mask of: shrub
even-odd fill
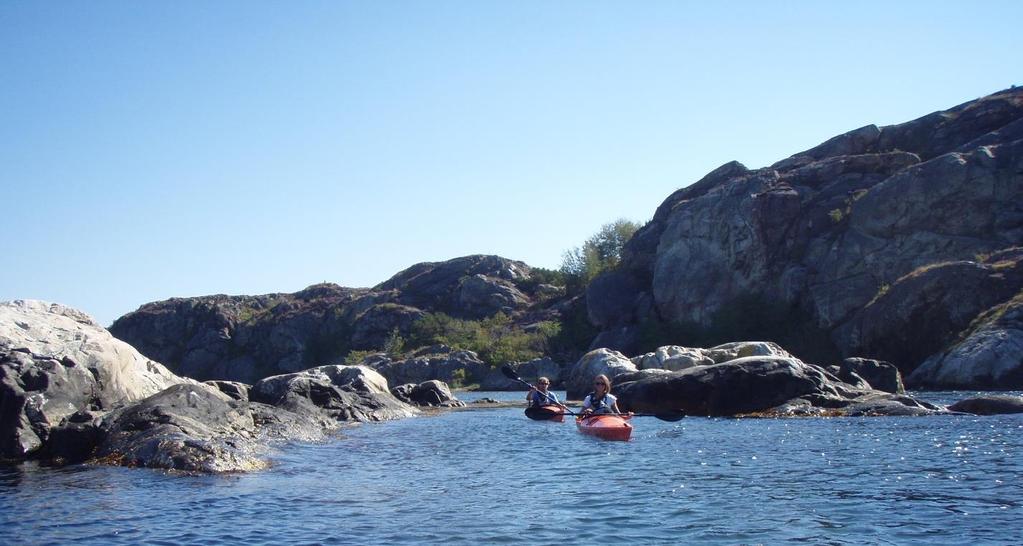
[[[641,226],[637,223],[624,219],[620,219],[602,226],[599,231],[584,242],[582,246],[564,252],[561,270],[566,278],[566,285],[570,293],[581,293],[589,282],[600,273],[617,267],[621,260],[621,253],[624,246]]]
[[[493,367],[511,361],[521,361],[533,359],[543,355],[549,346],[551,338],[556,337],[560,329],[556,322],[541,322],[529,332],[511,322],[510,317],[501,313],[479,321],[457,319],[441,313],[432,313],[425,316],[413,324],[409,345],[418,347],[436,344],[444,344],[452,347],[476,352],[482,360]]]

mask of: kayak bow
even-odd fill
[[[631,436],[633,426],[627,422],[628,416],[609,414],[598,414],[585,417],[577,417],[576,422],[578,430],[583,433],[595,436],[602,439],[609,440],[628,441]]]
[[[526,408],[525,415],[532,420],[564,422],[565,410],[559,406],[549,405],[548,406],[530,407]]]

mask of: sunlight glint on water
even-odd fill
[[[624,542],[653,543],[965,544],[1018,544],[1023,536],[1017,523],[1023,519],[1023,416],[750,420],[689,418],[673,423],[638,417],[632,442],[607,442],[577,433],[571,421],[561,424],[528,421],[517,408],[471,411],[354,427],[338,439],[325,444],[288,446],[279,453],[272,470],[255,474],[222,476],[179,476],[145,470],[98,467],[42,469],[32,465],[0,469],[0,517],[6,542],[22,544],[69,543],[277,544],[282,543],[366,544],[403,543],[463,544]],[[513,400],[521,394],[484,394]]]

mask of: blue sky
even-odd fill
[[[685,2],[536,1],[60,2],[6,0],[0,4],[0,186],[6,227],[1,235],[0,300],[31,298],[60,302],[86,311],[105,324],[149,301],[196,295],[292,292],[323,280],[353,287],[374,285],[413,264],[485,252],[555,269],[567,251],[616,218],[646,221],[665,197],[729,160],[763,167],[853,128],[904,122],[1023,82],[1023,2]]]

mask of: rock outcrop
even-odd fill
[[[129,345],[116,339],[84,313],[58,304],[27,300],[0,303],[0,458],[18,460],[31,456],[47,442],[52,429],[81,410],[100,412],[143,399],[170,386],[191,381],[177,376],[158,363],[143,356]]]
[[[906,374],[953,342],[975,317],[1023,290],[1012,248],[1023,245],[1023,90],[1010,89],[900,125],[859,128],[766,168],[751,170],[736,162],[724,165],[696,183],[672,194],[626,245],[621,267],[590,284],[588,300],[591,319],[604,330],[604,339],[622,342],[611,349],[635,351],[641,338],[634,334],[683,325],[709,339],[761,333],[802,355],[861,357],[889,361]],[[831,347],[812,344],[830,337]],[[1001,387],[1023,387],[1018,379]],[[749,316],[762,317],[750,325]]]
[[[548,301],[550,287],[533,282],[529,265],[495,256],[469,256],[438,263],[419,263],[371,289],[346,288],[332,284],[315,285],[296,293],[255,296],[210,296],[194,298],[179,298],[146,304],[113,323],[110,332],[178,373],[199,380],[225,380],[252,383],[269,376],[295,372],[326,363],[340,363],[350,350],[379,350],[394,332],[408,338],[413,324],[427,313],[444,313],[456,318],[479,319],[502,313],[531,322],[530,310],[540,300]],[[558,319],[556,310],[545,310],[546,319]],[[407,380],[417,382],[436,378],[426,377]]]
[[[31,458],[58,464],[86,461],[202,472],[232,472],[265,468],[273,446],[281,442],[318,440],[348,421],[373,421],[414,416],[419,410],[391,396],[385,378],[369,368],[354,366],[323,366],[296,373],[267,378],[252,386],[235,382],[217,381],[203,384],[177,376],[110,335],[81,312],[54,304],[31,301],[0,303],[0,460],[19,461]],[[440,384],[434,390],[442,391],[447,386]]]
[[[963,338],[946,349],[931,356],[906,379],[912,385],[934,388],[1002,388],[1023,386],[1023,291],[1011,300],[988,311],[976,319],[972,327],[965,332]]]
[[[403,402],[417,406],[438,407],[465,407],[465,403],[458,400],[451,392],[447,384],[436,379],[418,384],[412,384],[400,385],[391,389],[391,393],[397,398]]]
[[[654,368],[630,372],[618,366],[612,390],[619,398],[619,406],[625,411],[660,413],[679,411],[689,415],[713,416],[874,415],[925,415],[945,413],[943,408],[902,395],[877,390],[862,382],[848,383],[819,366],[805,363],[780,349],[766,344],[733,344],[737,346],[761,347],[757,356],[741,356],[727,350],[716,351],[721,361],[689,366],[677,371]],[[592,378],[595,369],[592,364],[580,362],[572,374]],[[607,361],[609,353],[595,354],[590,355]],[[849,363],[867,369],[871,368],[865,363]]]

